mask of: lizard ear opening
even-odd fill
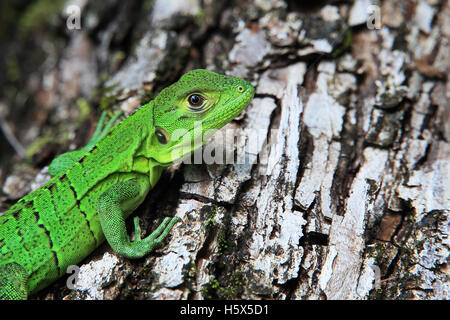
[[[165,145],[169,142],[169,136],[167,132],[163,129],[159,127],[157,127],[155,131],[155,134],[157,139],[160,144]]]

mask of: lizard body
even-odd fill
[[[125,219],[140,205],[159,179],[164,168],[182,159],[204,144],[210,135],[209,131],[218,129],[233,119],[248,105],[254,94],[254,88],[245,80],[217,74],[210,71],[200,69],[186,73],[175,83],[161,91],[157,97],[115,126],[110,128],[119,114],[112,118],[105,127],[101,128],[104,116],[100,119],[97,129],[89,143],[83,149],[66,153],[53,160],[48,169],[52,179],[40,188],[23,197],[0,216],[0,299],[23,299],[47,286],[66,273],[68,266],[79,263],[106,239],[115,252],[129,258],[142,258],[165,238],[179,217],[166,218],[151,235],[141,240],[138,222],[135,218],[135,241],[131,242],[125,228]]]

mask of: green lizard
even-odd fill
[[[141,240],[138,217],[134,220],[135,240],[131,242],[126,229],[125,220],[143,201],[149,191],[155,186],[164,168],[186,157],[206,142],[212,130],[219,129],[238,115],[249,103],[253,97],[254,89],[247,81],[199,69],[186,73],[175,83],[161,91],[156,98],[113,127],[117,114],[104,126],[104,113],[100,119],[99,124],[92,138],[86,146],[80,150],[66,153],[53,160],[48,169],[52,179],[40,188],[23,197],[0,216],[0,299],[23,299],[45,287],[66,273],[68,266],[79,263],[106,239],[115,252],[128,258],[139,258],[145,256],[158,244],[162,242],[179,218],[167,218],[148,236]]]

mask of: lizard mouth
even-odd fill
[[[254,93],[254,89],[249,83],[247,89],[239,95],[239,96],[225,102],[222,108],[213,115],[207,119],[202,122],[205,125],[206,129],[219,129],[229,122],[241,113],[248,105],[253,97]],[[213,125],[210,124],[213,123]]]

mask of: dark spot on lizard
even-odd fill
[[[88,221],[87,216],[85,212],[80,209],[79,210],[82,215],[83,215],[86,222],[87,226],[89,229],[91,236],[94,240],[95,246],[97,246],[97,240],[91,228],[89,220]],[[78,207],[79,209],[79,206]]]
[[[127,150],[133,142],[134,140],[135,139],[131,138],[129,139],[123,144],[117,148],[116,153],[121,153]]]
[[[108,164],[114,159],[113,156],[109,155],[111,156],[107,156],[109,157],[103,159],[100,164],[102,166],[104,166]]]

